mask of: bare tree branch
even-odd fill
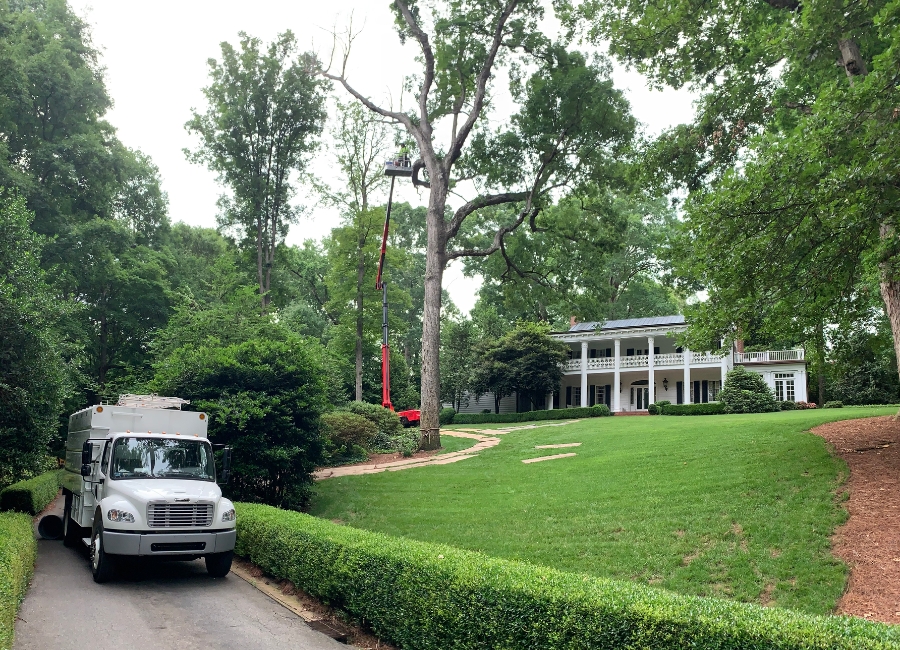
[[[521,0],[509,0],[499,18],[493,35],[493,39],[487,56],[476,80],[476,87],[471,110],[453,141],[444,161],[445,172],[448,177],[452,166],[461,155],[462,148],[482,110],[486,93],[486,88],[498,52],[503,40],[503,34],[507,21]]]
[[[488,248],[482,249],[460,249],[447,252],[446,257],[447,261],[462,257],[486,257],[499,250],[503,242],[504,237],[518,228],[530,215],[539,212],[539,208],[535,207],[528,207],[520,212],[515,222],[506,226],[501,227],[495,234],[492,244]]]
[[[435,75],[435,61],[433,51],[427,34],[422,30],[407,4],[406,0],[394,0],[394,4],[400,11],[410,30],[420,45],[425,63],[424,76],[419,97],[420,122],[422,129],[422,133],[430,139],[432,131],[427,109],[427,100]]]
[[[466,203],[457,210],[451,220],[448,222],[446,231],[448,239],[456,236],[462,224],[467,217],[474,212],[484,207],[524,201],[530,198],[531,192],[524,192],[504,193],[489,195],[482,195]]]

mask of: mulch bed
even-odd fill
[[[832,539],[833,554],[849,564],[851,571],[846,591],[838,603],[836,612],[888,623],[900,623],[900,491],[900,423],[887,416],[828,423],[812,429],[813,433],[822,437],[833,447],[834,453],[845,460],[850,468],[849,482],[839,491],[849,488],[849,499],[846,504],[849,514],[849,520],[836,531]]]

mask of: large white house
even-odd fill
[[[676,336],[687,329],[684,316],[673,316],[578,323],[574,323],[567,332],[553,333],[552,337],[569,344],[570,358],[566,365],[560,391],[547,396],[546,408],[560,408],[606,404],[614,412],[642,411],[656,401],[667,400],[674,404],[715,402],[728,371],[738,364],[762,375],[779,401],[806,401],[806,366],[803,349],[779,350],[746,353],[735,348],[729,352],[695,352],[677,345]]]
[[[643,411],[653,402],[667,400],[674,404],[715,402],[728,372],[737,364],[761,374],[779,401],[807,401],[807,372],[803,349],[744,352],[740,344],[730,351],[694,352],[677,346],[677,335],[687,329],[684,316],[672,316],[592,322],[573,323],[569,330],[550,335],[569,345],[569,356],[559,390],[546,396],[541,408],[563,408],[607,404],[613,413]],[[494,395],[488,394],[475,399],[473,395],[463,403],[460,412],[478,413],[484,410],[494,411]],[[531,410],[529,402],[513,394],[500,400],[500,413]]]

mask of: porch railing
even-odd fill
[[[654,355],[654,367],[673,367],[684,366],[684,353],[668,353]],[[649,355],[644,355],[620,356],[620,369],[644,368],[649,367]],[[721,357],[707,352],[690,352],[690,365],[721,364]],[[598,358],[588,358],[587,370],[603,370],[610,371],[615,369],[615,357],[600,357]],[[566,361],[563,367],[564,371],[581,371],[581,358],[574,358]]]
[[[804,349],[791,349],[789,350],[779,350],[756,352],[734,353],[734,363],[760,363],[784,361],[804,361]]]

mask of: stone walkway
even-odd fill
[[[477,452],[496,446],[501,442],[499,436],[515,431],[527,430],[545,427],[555,427],[568,425],[580,420],[569,420],[561,423],[514,426],[495,429],[467,429],[443,430],[440,434],[453,437],[473,439],[477,441],[475,445],[465,450],[445,453],[418,459],[414,458],[377,464],[368,464],[323,468],[313,473],[314,480],[319,480],[343,476],[353,476],[378,473],[386,471],[398,471],[432,465],[441,465],[453,463],[477,456]]]

